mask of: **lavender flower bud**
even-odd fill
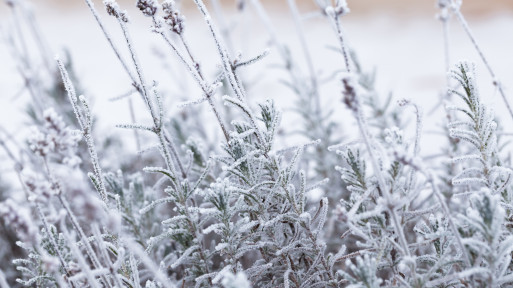
[[[24,184],[27,188],[29,193],[30,193],[29,200],[34,201],[43,202],[47,202],[55,193],[54,187],[47,181],[38,175],[37,175],[31,171],[25,170],[22,173],[22,179]]]
[[[76,148],[81,137],[81,135],[74,133],[71,129],[67,127],[61,116],[60,116],[51,108],[43,111],[43,131],[41,131],[36,127],[34,127],[30,137],[28,139],[29,146],[33,153],[39,156],[45,157],[51,153],[55,153],[61,157],[63,163],[73,168],[77,166],[81,163],[81,159],[75,155]]]
[[[16,231],[17,235],[23,242],[27,243],[34,244],[38,243],[39,239],[38,234],[38,228],[31,220],[30,210],[23,206],[19,205],[11,199],[8,199],[0,204],[0,218],[2,218],[6,225],[12,227]]]
[[[397,145],[401,145],[403,142],[403,132],[400,128],[396,127],[392,127],[391,129],[386,128],[384,131],[385,138],[385,142],[390,144]]]
[[[411,100],[409,99],[403,98],[399,100],[398,99],[397,104],[402,107],[408,105],[412,104],[411,103]]]
[[[48,131],[53,131],[57,134],[61,133],[65,128],[66,126],[61,116],[58,115],[53,108],[49,108],[43,112],[44,125],[46,129],[50,130]]]
[[[162,3],[162,8],[164,13],[164,17],[163,17],[166,23],[170,26],[172,31],[178,34],[184,33],[183,32],[184,28],[185,16],[182,14],[180,12],[176,7],[174,0],[167,0]]]
[[[158,9],[158,3],[154,0],[138,0],[136,4],[137,8],[140,9],[145,16],[151,17],[155,15]]]
[[[343,89],[342,93],[344,96],[343,101],[349,109],[356,113],[357,111],[358,113],[358,105],[356,89],[357,81],[355,80],[353,75],[348,75],[342,78]]]
[[[106,10],[109,15],[113,16],[126,23],[130,22],[129,21],[126,11],[122,11],[119,6],[115,0],[104,0],[104,4],[106,8]]]
[[[43,157],[46,157],[49,153],[53,151],[55,147],[54,142],[50,141],[48,141],[48,137],[43,133],[40,131],[35,127],[33,127],[32,130],[30,137],[28,138],[28,142],[30,150],[36,155]]]

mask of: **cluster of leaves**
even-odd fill
[[[59,60],[47,68],[60,77],[47,82],[49,87],[27,84],[35,99],[30,109],[37,130],[25,146],[19,145],[19,158],[1,143],[15,165],[26,200],[0,199],[1,224],[11,232],[2,235],[2,241],[12,244],[15,231],[20,251],[13,262],[19,273],[1,268],[0,287],[15,277],[18,285],[44,287],[375,287],[502,287],[513,283],[512,253],[513,249],[511,190],[511,170],[502,160],[494,114],[479,97],[473,67],[466,63],[458,64],[452,74],[459,87],[448,92],[462,99],[461,104],[446,107],[449,118],[447,133],[452,139],[452,153],[443,159],[451,164],[448,174],[438,175],[432,171],[446,171],[440,161],[422,161],[419,156],[423,112],[411,101],[401,100],[395,108],[390,95],[382,105],[374,84],[374,75],[363,70],[355,54],[346,45],[339,18],[349,12],[345,1],[315,1],[337,32],[341,57],[345,59],[347,73],[342,76],[342,98],[359,129],[359,139],[343,139],[328,109],[322,109],[318,80],[311,64],[310,76],[303,76],[285,45],[274,39],[290,77],[286,83],[297,96],[296,110],[305,122],[300,132],[309,140],[303,144],[280,148],[277,140],[282,115],[271,99],[252,107],[239,69],[263,58],[267,52],[247,61],[231,57],[222,38],[202,0],[194,0],[210,29],[222,64],[213,81],[209,81],[187,43],[185,18],[174,1],[138,0],[136,6],[153,22],[152,31],[162,38],[200,88],[203,97],[185,103],[178,115],[167,115],[164,94],[156,83],[148,85],[129,33],[130,17],[114,0],[103,1],[108,13],[119,23],[132,61],[123,58],[91,1],[86,1],[129,77],[135,94],[141,96],[151,117],[150,123],[123,124],[118,127],[135,130],[134,136],[156,144],[136,155],[117,147],[119,158],[126,158],[123,162],[104,164],[99,155],[115,154],[106,144],[97,147],[93,115],[87,97],[78,96],[72,67]],[[202,116],[190,117],[188,110],[205,101],[216,118],[224,140],[214,143],[196,124],[201,122]],[[407,114],[404,107],[414,107],[416,120],[413,139],[405,138]],[[222,102],[229,112],[221,115],[215,95],[224,83]],[[259,1],[251,1],[264,20],[269,21]],[[298,13],[293,1],[288,1],[293,12]],[[310,197],[313,191],[322,193],[321,197]],[[12,8],[19,2],[9,1]],[[61,103],[66,96],[69,104]],[[31,81],[46,82],[39,78]]]

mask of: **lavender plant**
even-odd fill
[[[34,100],[31,110],[35,125],[24,146],[9,138],[0,138],[2,148],[14,164],[23,198],[1,194],[0,211],[3,233],[0,240],[25,252],[5,253],[19,273],[0,265],[0,286],[59,287],[443,287],[507,287],[513,283],[511,218],[511,169],[506,163],[493,112],[480,97],[472,64],[458,63],[449,74],[458,85],[448,89],[447,98],[455,103],[445,107],[449,122],[445,131],[451,142],[443,164],[421,158],[423,111],[412,100],[402,99],[394,106],[391,96],[382,101],[374,85],[374,74],[365,72],[347,41],[341,25],[349,9],[345,1],[314,1],[335,32],[342,72],[337,78],[342,92],[335,91],[359,130],[357,139],[346,139],[320,100],[320,85],[302,26],[302,17],[294,0],[288,1],[309,71],[304,77],[286,45],[277,36],[260,0],[249,1],[265,25],[285,65],[304,125],[300,130],[307,140],[292,146],[278,141],[282,113],[272,99],[255,104],[239,69],[264,59],[268,50],[248,60],[231,54],[233,42],[226,30],[221,33],[202,0],[193,1],[207,24],[218,58],[217,74],[208,74],[187,39],[191,32],[179,4],[172,0],[136,0],[136,6],[151,23],[151,29],[189,75],[202,94],[182,102],[179,114],[171,114],[165,92],[155,80],[150,83],[132,40],[130,15],[113,0],[104,0],[106,11],[117,23],[130,59],[126,59],[91,0],[84,0],[131,82],[126,84],[143,100],[150,122],[135,121],[117,127],[132,130],[139,150],[142,139],[151,146],[135,155],[122,145],[116,148],[129,160],[105,165],[101,158],[113,152],[96,133],[94,108],[78,86],[78,78],[69,64],[57,57],[56,63],[46,66],[54,77],[45,90],[43,76],[27,79],[26,86]],[[219,141],[210,139],[208,133],[196,126],[203,118],[197,113],[205,102],[215,120]],[[445,24],[451,10],[470,32],[456,2],[438,1]],[[21,71],[34,65],[15,43],[12,50],[19,55]],[[412,111],[416,122],[408,127],[405,120]],[[324,194],[316,200],[309,194],[318,189]],[[404,136],[409,128],[414,131],[412,140]],[[12,7],[20,7],[16,1],[6,1]],[[65,94],[67,104],[60,103]]]

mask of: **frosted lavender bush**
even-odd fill
[[[348,121],[356,121],[357,138],[344,137],[331,110],[320,102],[321,86],[303,29],[304,21],[295,0],[287,0],[307,64],[304,73],[285,42],[274,33],[274,24],[259,0],[238,1],[238,9],[254,9],[271,36],[272,48],[248,58],[232,53],[230,32],[219,26],[202,0],[194,0],[216,45],[194,50],[187,39],[193,33],[178,1],[139,0],[134,4],[152,25],[148,32],[161,39],[163,48],[177,58],[200,92],[181,103],[179,113],[171,113],[161,86],[147,77],[131,37],[132,19],[115,0],[104,0],[105,10],[119,28],[105,23],[91,0],[84,0],[131,83],[126,86],[143,101],[149,121],[135,120],[131,123],[120,123],[117,127],[131,130],[139,153],[134,153],[111,135],[99,135],[96,131],[94,112],[88,97],[84,95],[69,55],[52,57],[32,24],[28,34],[13,30],[9,44],[20,60],[19,66],[32,99],[28,108],[32,129],[25,143],[19,143],[2,131],[0,145],[14,166],[21,190],[5,185],[0,188],[1,246],[0,281],[0,287],[240,287],[508,287],[513,284],[512,175],[508,150],[498,133],[501,129],[492,110],[481,101],[474,65],[465,61],[449,66],[445,111],[447,117],[445,153],[437,159],[421,159],[423,109],[408,98],[395,102],[381,97],[374,84],[374,75],[361,66],[344,33],[342,17],[351,11],[345,1],[315,0],[318,14],[333,28],[342,72],[337,74],[338,94]],[[279,54],[288,82],[296,97],[294,107],[302,123],[298,131],[308,140],[291,146],[278,139],[294,131],[281,123],[282,112],[272,99],[254,102],[241,72],[271,53]],[[445,33],[450,16],[461,22],[509,110],[507,96],[460,10],[460,1],[437,1]],[[207,74],[201,64],[201,49],[214,49],[218,57],[216,75]],[[6,1],[18,18],[35,24],[24,1]],[[199,108],[205,106],[215,121],[216,135],[207,134]],[[20,44],[33,36],[41,52],[35,61]],[[123,46],[113,40],[112,33],[120,33],[124,40]],[[42,63],[44,73],[26,73]],[[411,140],[404,135],[409,128],[415,133]],[[213,2],[214,9],[221,9],[217,0]],[[411,126],[405,120],[415,118]]]

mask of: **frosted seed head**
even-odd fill
[[[410,99],[406,99],[404,98],[399,100],[398,99],[397,104],[402,107],[407,105],[411,104],[411,100]]]
[[[357,80],[355,79],[355,75],[349,74],[342,76],[343,91],[342,89],[342,91],[343,97],[344,95],[343,101],[346,106],[355,113],[358,112],[357,89]]]
[[[34,127],[30,130],[32,131],[29,138],[26,140],[28,141],[30,150],[36,155],[43,157],[46,157],[49,153],[53,151],[55,147],[54,142],[50,141],[49,140],[47,136],[38,129]]]
[[[118,4],[115,0],[104,0],[104,4],[106,8],[107,13],[112,16],[113,16],[126,23],[130,22],[129,21],[128,16],[126,12],[121,10]]]
[[[164,14],[163,18],[166,24],[167,24],[171,27],[170,28],[174,33],[179,34],[183,33],[185,26],[185,16],[176,8],[175,1],[171,0],[167,0],[162,3],[163,14]]]
[[[68,128],[60,115],[59,115],[51,108],[43,111],[43,120],[42,127],[33,127],[30,135],[27,140],[29,147],[34,154],[43,157],[45,157],[52,153],[55,153],[61,157],[63,163],[71,167],[75,167],[82,162],[75,154],[75,151],[77,144],[81,137]]]
[[[31,211],[27,208],[18,204],[13,200],[9,198],[3,202],[0,202],[0,217],[7,226],[13,228],[19,238],[27,244],[36,245],[39,241],[38,227],[32,222]]]
[[[151,17],[155,15],[158,9],[158,2],[157,2],[154,0],[137,0],[136,5],[137,8],[141,10],[142,13],[146,16]]]
[[[55,134],[57,135],[66,133],[66,125],[63,120],[61,116],[57,114],[53,108],[49,108],[43,112],[44,127],[46,128],[49,134]]]
[[[396,127],[392,127],[391,129],[386,128],[384,132],[385,137],[385,141],[390,144],[395,145],[399,145],[403,144],[403,132],[400,128]]]
[[[119,9],[119,5],[113,0],[104,0],[104,2],[103,2],[106,8],[107,13],[112,16],[117,16],[117,12]]]
[[[32,171],[24,170],[21,175],[23,183],[27,188],[30,195],[29,200],[32,201],[46,202],[50,199],[52,195],[56,194],[54,187],[50,183],[40,176],[36,174]]]
[[[347,14],[351,11],[350,10],[348,7],[346,0],[337,0],[336,3],[336,5],[334,11],[337,17],[338,16],[342,16]]]
[[[154,23],[151,27],[151,31],[155,33],[160,34],[164,32],[163,27],[164,19],[160,16],[155,15],[153,19],[154,19]]]

